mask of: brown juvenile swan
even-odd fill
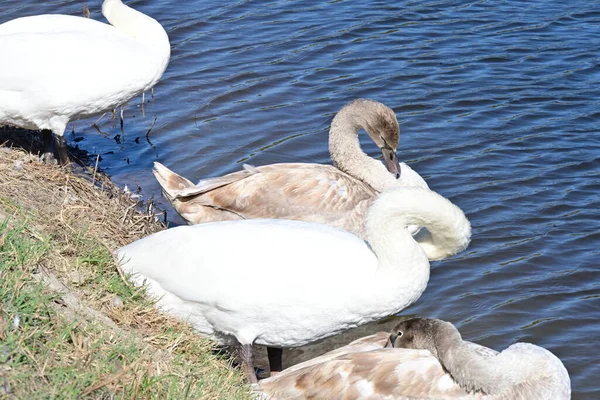
[[[358,99],[343,107],[333,119],[329,135],[329,147],[334,166],[321,164],[297,163],[274,164],[257,167],[245,166],[244,170],[219,177],[202,180],[196,185],[156,162],[153,171],[165,194],[179,214],[190,224],[227,220],[265,218],[289,219],[323,223],[344,229],[366,239],[365,221],[368,209],[380,192],[388,188],[406,186],[428,187],[424,180],[406,164],[399,164],[396,154],[399,137],[399,126],[394,112],[382,103],[365,99]],[[368,156],[361,150],[358,134],[362,127],[382,151],[384,164]]]
[[[359,340],[324,355],[289,368],[276,376],[262,381],[257,385],[258,397],[273,399],[388,399],[403,400],[430,399],[565,400],[570,399],[570,380],[566,369],[558,358],[543,348],[527,343],[516,343],[500,353],[488,348],[463,340],[457,329],[450,323],[435,319],[416,318],[402,322],[395,326],[390,336],[379,333]],[[385,340],[388,348],[383,348]]]

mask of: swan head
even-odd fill
[[[399,143],[400,129],[396,116],[393,110],[387,106],[377,101],[366,99],[357,99],[352,103],[356,103],[358,110],[358,117],[360,124],[381,151],[383,158],[383,162],[387,170],[391,173],[398,179],[401,175],[401,170],[397,154],[397,148]]]
[[[348,126],[357,134],[360,129],[364,129],[381,151],[383,156],[383,162],[387,170],[397,178],[401,176],[401,170],[396,152],[398,147],[400,131],[398,122],[395,114],[393,110],[380,102],[368,99],[359,98],[347,104],[337,113],[332,122],[332,131],[330,131],[330,150],[332,154],[336,152],[336,144],[332,143],[331,138],[333,132],[337,130],[333,127]],[[357,140],[356,144],[359,145]]]
[[[390,347],[412,349],[420,349],[429,350],[436,358],[440,359],[440,350],[449,346],[451,341],[461,338],[457,330],[451,323],[437,319],[421,318],[413,318],[399,323],[392,329],[386,347]]]

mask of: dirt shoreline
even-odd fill
[[[0,349],[4,356],[0,357],[0,398],[134,398],[184,398],[183,394],[194,398],[248,399],[250,393],[239,370],[231,367],[231,358],[217,352],[210,341],[195,334],[190,327],[158,312],[142,290],[132,287],[120,272],[112,255],[115,249],[164,228],[162,211],[138,201],[136,197],[114,185],[106,175],[87,166],[62,167],[44,164],[39,157],[21,149],[2,146],[0,150],[0,285],[3,297],[0,310]]]

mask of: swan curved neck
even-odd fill
[[[503,352],[493,356],[485,355],[477,351],[462,339],[455,327],[447,323],[454,332],[447,329],[445,334],[442,330],[435,333],[435,347],[432,351],[457,384],[469,391],[480,391],[495,399],[512,399],[516,398],[531,399],[536,398],[563,400],[570,399],[570,381],[567,370],[557,357],[547,351],[525,343],[518,343],[505,350],[513,354],[507,355]]]
[[[433,259],[445,258],[465,249],[469,245],[471,232],[470,223],[460,208],[438,194],[423,188],[409,187],[390,189],[381,194],[370,209],[367,221],[367,236],[368,240],[379,259],[392,266],[407,263],[413,264],[422,257]],[[415,225],[427,228],[430,234],[430,239],[427,243],[416,242],[407,229],[409,225]]]
[[[506,382],[510,373],[504,366],[499,363],[497,357],[486,357],[478,353],[464,341],[463,341],[459,332],[453,326],[449,325],[438,331],[434,340],[439,361],[449,373],[456,382],[459,385],[468,391],[480,391],[486,394],[491,395],[499,393],[505,390]]]
[[[152,51],[168,62],[170,54],[170,43],[166,32],[160,23],[154,19],[122,3],[122,0],[104,0],[102,7],[102,13],[112,26],[131,37],[140,43],[147,45]]]
[[[329,134],[329,147],[330,155],[334,165],[339,169],[360,180],[366,183],[379,192],[395,185],[396,180],[392,174],[388,172],[384,165],[378,161],[364,153],[360,145],[358,135],[361,128],[367,130],[369,126],[368,121],[371,114],[368,110],[358,110],[351,104],[342,109],[335,117],[332,122]]]
[[[455,230],[449,229],[438,229],[434,235],[427,231],[419,232],[415,238],[423,250],[427,255],[430,261],[442,260],[455,254],[465,248],[456,249],[461,246],[456,243],[457,239]],[[470,225],[461,228],[470,232]]]

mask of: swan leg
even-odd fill
[[[250,384],[254,384],[258,382],[253,362],[253,352],[251,344],[241,344],[238,350],[238,354],[242,361],[246,375]]]
[[[270,369],[271,375],[272,377],[282,371],[282,354],[283,352],[281,348],[267,347],[267,351]]]
[[[68,164],[69,162],[69,158],[67,153],[66,142],[65,137],[56,135],[55,138],[55,142],[56,148],[59,158],[59,163],[64,166]]]
[[[43,146],[43,150],[42,159],[44,163],[52,163],[55,161],[53,152],[52,143],[52,131],[47,129],[43,129],[42,132]]]
[[[42,133],[44,152],[41,158],[44,163],[48,163],[52,164],[56,162],[52,146],[52,138],[53,134],[51,130],[45,129],[41,131]],[[66,145],[66,141],[64,137],[58,135],[54,135],[54,145],[59,156],[58,160],[60,165],[67,165],[69,162],[69,158],[67,152]]]
[[[143,92],[142,95],[141,112],[143,117],[145,117],[145,92]]]
[[[93,126],[97,126],[97,125],[107,113],[106,112],[102,114],[92,125]]]

